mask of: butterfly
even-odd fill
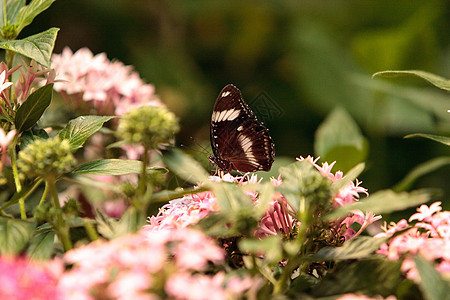
[[[233,170],[244,172],[252,172],[260,170],[270,171],[274,158],[274,144],[272,139],[263,123],[258,121],[254,113],[244,101],[240,90],[232,84],[229,84],[223,88],[215,102],[211,119],[210,140],[213,153],[209,158],[210,162],[216,165],[222,170],[226,172]]]

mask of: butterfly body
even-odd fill
[[[214,107],[211,120],[211,128],[210,137],[212,150],[214,155],[209,157],[210,161],[215,164],[222,170],[227,172],[234,170],[245,172],[252,172],[260,170],[269,171],[273,162],[274,156],[274,145],[268,131],[261,122],[259,122],[251,109],[244,101],[238,88],[231,84],[223,88],[216,101]]]

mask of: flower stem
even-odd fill
[[[16,135],[13,140],[11,144],[10,149],[12,149],[10,152],[11,165],[15,184],[17,193],[20,193],[22,190],[22,188],[18,173],[17,164],[16,165],[17,160],[16,151],[14,151],[15,147],[17,143],[18,135]],[[25,205],[25,200],[23,196],[18,200],[20,209],[21,219],[27,219]]]
[[[45,188],[40,201],[38,205],[39,206],[41,206],[44,202],[47,196],[49,191],[48,184],[45,184]]]
[[[99,236],[96,231],[94,227],[90,221],[89,220],[83,219],[83,224],[85,228],[86,232],[88,235],[91,241],[94,241],[98,239],[99,237]]]
[[[52,179],[47,179],[46,184],[53,200],[53,204],[56,210],[57,222],[57,226],[56,230],[57,234],[63,245],[65,252],[73,248],[72,243],[70,237],[69,227],[64,219],[62,214],[62,210],[60,205],[59,200],[55,186],[55,181]]]
[[[147,184],[147,167],[149,158],[148,154],[148,150],[147,146],[144,146],[144,149],[142,157],[142,165],[140,177],[138,187],[138,196],[142,197],[145,193]]]

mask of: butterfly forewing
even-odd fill
[[[233,85],[229,84],[221,91],[214,106],[211,122],[211,144],[214,156],[210,158],[219,168],[225,171],[236,170],[246,172],[252,172],[258,170],[270,171],[274,156],[274,145],[268,131],[263,124],[259,122],[253,112],[244,101],[238,88]]]

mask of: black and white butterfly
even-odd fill
[[[215,164],[222,170],[227,172],[234,170],[245,172],[253,172],[259,170],[270,171],[274,158],[274,143],[267,130],[262,123],[258,121],[255,115],[248,105],[244,101],[242,95],[239,89],[230,83],[222,89],[216,101],[213,110],[211,121],[210,138],[213,156],[208,157],[210,161]]]

